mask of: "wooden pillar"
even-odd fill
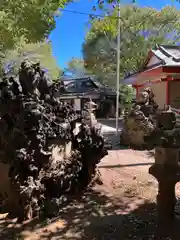
[[[139,88],[140,87],[136,86],[136,98],[138,98],[139,92]]]
[[[169,105],[169,81],[167,79],[166,84],[166,105]]]
[[[170,90],[169,85],[170,87],[170,81],[174,80],[174,78],[170,75],[171,76],[167,76],[166,81],[166,105],[169,105],[170,103]]]

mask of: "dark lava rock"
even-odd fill
[[[1,180],[5,186],[0,188],[0,193],[5,194],[7,199],[6,203],[10,211],[22,220],[36,216],[44,209],[44,202],[54,202],[54,199],[62,199],[62,197],[76,193],[87,188],[96,174],[96,165],[107,153],[104,147],[104,142],[103,137],[88,126],[83,123],[78,134],[74,135],[73,130],[76,122],[81,120],[82,116],[77,114],[71,105],[62,102],[55,96],[55,92],[59,91],[58,84],[54,84],[46,75],[41,68],[39,64],[32,64],[28,62],[22,62],[18,77],[12,76],[4,76],[0,84],[0,157]],[[61,205],[61,201],[55,201],[57,205]],[[54,204],[49,204],[52,208],[54,209]],[[66,128],[62,125],[66,122]]]

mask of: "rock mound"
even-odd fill
[[[129,146],[136,149],[141,149],[148,148],[147,144],[145,143],[144,138],[145,136],[149,136],[155,130],[157,123],[157,118],[158,106],[154,100],[154,95],[151,89],[152,88],[147,88],[142,92],[140,93],[136,102],[132,108],[127,112],[125,114],[123,122],[123,129],[121,135],[120,142],[122,145]]]
[[[0,192],[3,205],[10,212],[21,220],[38,216],[41,211],[49,211],[48,206],[56,205],[59,209],[64,199],[71,195],[88,188],[96,174],[96,165],[107,152],[104,148],[104,141],[101,135],[95,129],[91,129],[88,125],[82,124],[77,135],[74,134],[75,122],[81,120],[82,116],[77,114],[70,105],[62,102],[57,98],[55,93],[59,91],[58,86],[49,79],[41,68],[39,63],[34,64],[27,62],[22,62],[18,76],[4,76],[0,84],[0,167],[1,171]]]

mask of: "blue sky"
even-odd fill
[[[85,37],[87,31],[88,15],[84,15],[67,12],[62,12],[61,16],[57,18],[56,23],[56,28],[51,32],[50,38],[52,42],[53,52],[54,57],[57,59],[58,64],[61,68],[65,67],[68,61],[73,57],[81,58],[82,56],[81,50],[83,41]],[[92,8],[96,0],[80,0],[75,2],[68,5],[65,9],[68,10],[78,11],[79,12],[92,13]],[[140,6],[150,6],[159,9],[168,4],[180,7],[180,3],[176,3],[176,0],[172,1],[173,0],[136,0]],[[132,0],[123,0],[127,3]]]

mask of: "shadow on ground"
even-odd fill
[[[116,133],[116,132],[104,132],[103,135],[105,139],[105,142],[109,143],[112,147],[110,150],[120,150],[129,149],[129,147],[121,145],[120,144],[120,131],[117,136]]]
[[[156,226],[156,207],[155,203],[145,202],[135,206],[135,210],[131,211],[130,207],[133,202],[131,198],[129,204],[124,205],[124,203],[117,199],[105,196],[96,191],[87,192],[81,199],[75,201],[71,204],[61,210],[58,217],[44,221],[36,220],[20,225],[13,223],[13,220],[5,219],[0,221],[0,227],[1,231],[0,235],[0,239],[20,239],[37,240],[41,239],[48,240],[52,239],[65,240],[120,240],[140,239],[147,240],[154,239],[159,240],[168,239],[179,239],[179,235],[180,231],[173,231],[173,234],[177,234],[178,238],[174,235],[172,236],[170,232],[165,233],[171,235],[171,238],[161,237]]]
[[[126,167],[130,167],[143,166],[147,166],[145,165],[151,166],[152,164],[152,162],[147,162],[149,163],[144,162],[146,163],[141,163],[129,164],[125,164],[123,165],[119,164],[115,165],[111,165],[99,166],[99,168],[112,168],[110,169],[114,168],[117,168],[122,167],[120,168]]]

